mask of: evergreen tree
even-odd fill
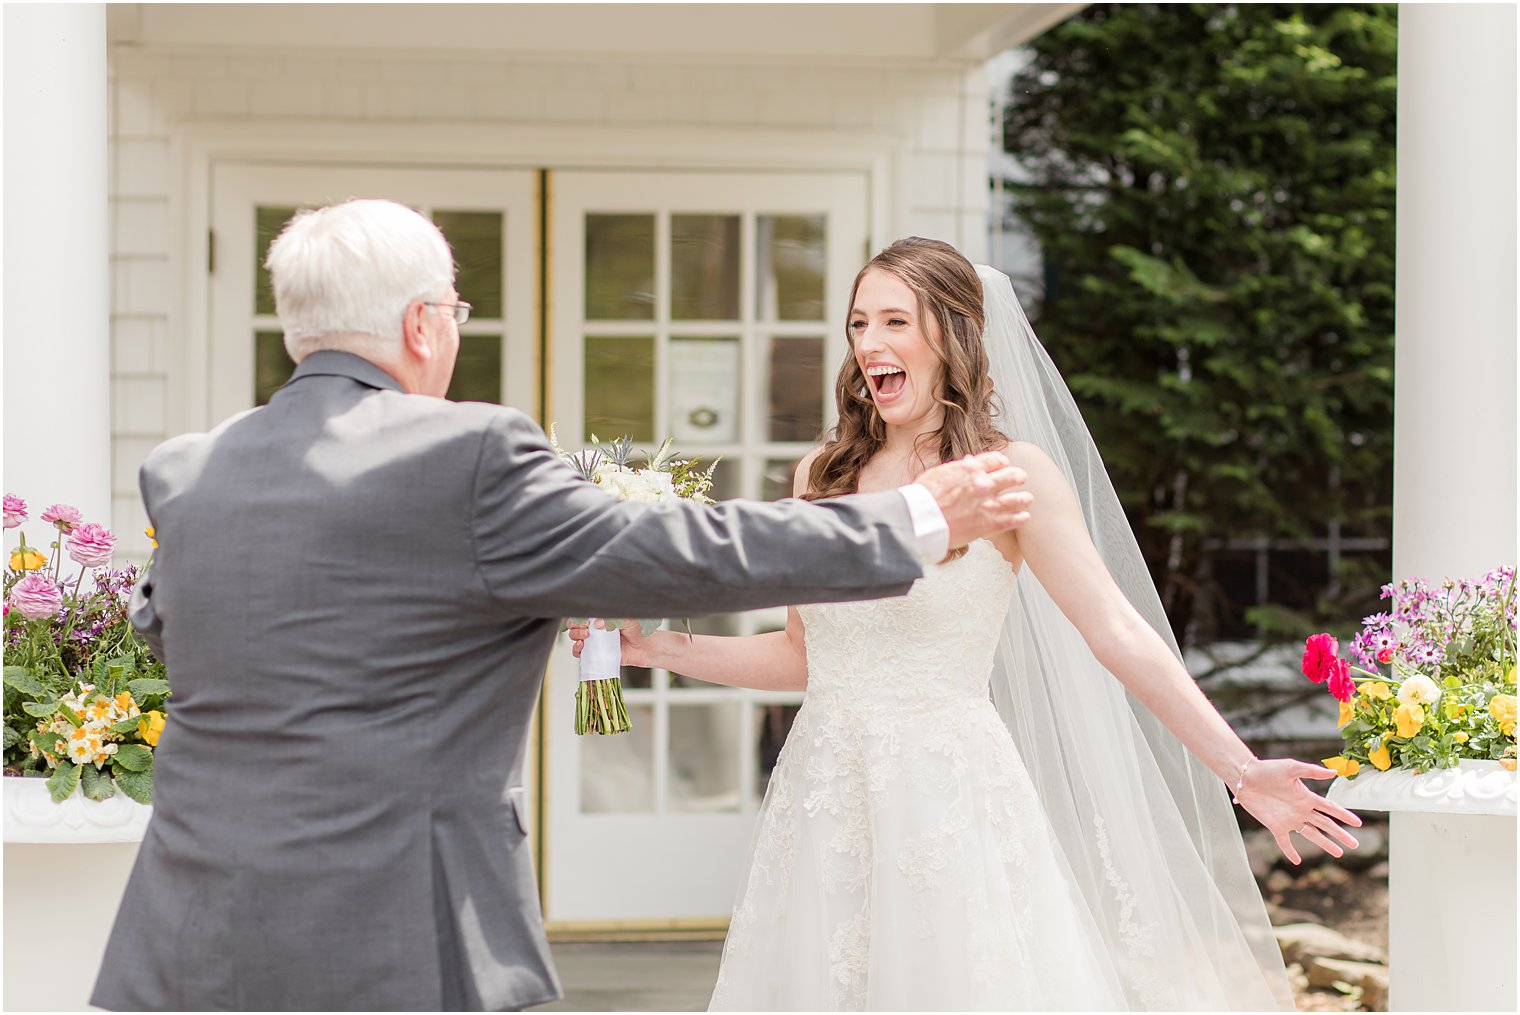
[[[1276,575],[1275,603],[1240,614],[1222,585],[1226,538],[1323,539],[1332,523],[1346,536],[1386,539],[1391,531],[1392,361],[1394,332],[1396,5],[1093,5],[1031,43],[1030,60],[1011,81],[1004,121],[1004,147],[1023,168],[1021,179],[1007,181],[1008,213],[1039,244],[1045,263],[1044,292],[1030,309],[1041,336],[1082,406],[1182,641],[1205,642],[1245,622],[1302,636],[1307,611],[1320,620],[1347,620],[1369,605],[1387,574],[1388,552],[1347,560],[1338,575],[1312,574],[1323,550]]]

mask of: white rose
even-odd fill
[[[1422,675],[1415,675],[1403,680],[1396,697],[1400,703],[1406,705],[1416,704],[1424,706],[1433,704],[1439,700],[1441,692],[1438,686],[1430,679]]]
[[[624,500],[646,503],[657,503],[674,499],[675,493],[671,476],[666,473],[646,470],[636,472],[622,471],[611,472],[599,477],[599,484]]]

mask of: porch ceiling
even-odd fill
[[[142,4],[109,6],[111,43],[152,47],[263,47],[471,53],[545,57],[595,54],[740,59],[930,60],[972,64],[1033,37],[1080,9],[1084,4],[559,4]]]

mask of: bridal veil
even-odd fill
[[[992,682],[993,696],[1037,788],[1079,894],[1101,929],[1133,1009],[1256,1010],[1294,1008],[1282,959],[1251,871],[1226,787],[1097,661],[1081,636],[1026,566],[1004,623]],[[986,343],[1005,434],[1041,447],[1060,467],[1081,505],[1090,537],[1122,592],[1175,653],[1177,645],[1137,542],[1075,402],[1023,313],[1007,275],[979,265],[986,311]]]

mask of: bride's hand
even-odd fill
[[[1337,774],[1331,769],[1290,759],[1265,759],[1251,761],[1237,798],[1242,806],[1271,832],[1284,855],[1296,865],[1302,860],[1289,835],[1296,832],[1334,857],[1341,857],[1345,851],[1336,841],[1355,849],[1359,842],[1343,825],[1358,827],[1363,823],[1353,812],[1322,797],[1303,784],[1303,779],[1331,779]]]
[[[636,620],[624,621],[621,631],[622,665],[644,668],[650,668],[654,665],[651,659],[651,638],[643,637],[640,622]],[[571,642],[574,656],[579,660],[590,631],[587,625],[567,621],[566,626]],[[606,625],[603,620],[594,620],[599,629],[605,629]]]

